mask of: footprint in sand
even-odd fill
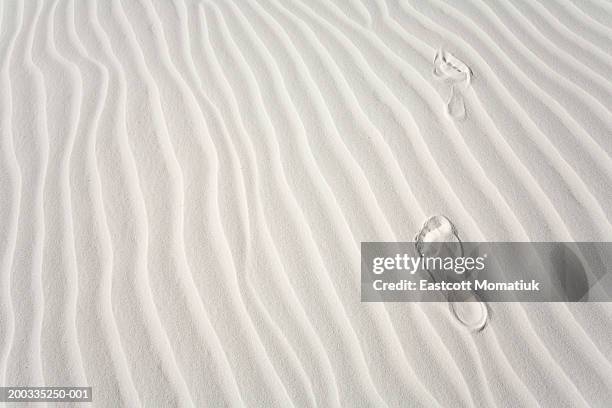
[[[415,238],[415,245],[417,253],[421,256],[436,257],[434,256],[447,257],[458,257],[463,256],[463,249],[456,229],[449,219],[441,215],[437,215],[429,218],[424,224],[420,231]],[[485,303],[481,301],[475,293],[470,293],[467,298],[462,299],[462,301],[453,301],[452,297],[448,298],[450,309],[453,315],[466,327],[475,332],[483,330],[487,324],[488,318],[488,309]],[[445,276],[445,273],[438,270],[428,270],[433,280],[437,282],[445,279],[456,278],[455,276]]]
[[[471,85],[472,72],[469,67],[450,52],[439,49],[436,53],[433,63],[433,75],[435,79],[450,83],[450,96],[447,102],[446,109],[447,114],[456,119],[463,120],[466,116],[466,112],[462,94]]]

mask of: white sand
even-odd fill
[[[612,395],[612,304],[491,304],[488,327],[475,335],[457,323],[445,304],[360,303],[360,241],[410,241],[429,214],[446,214],[465,240],[612,241],[612,6],[605,0],[205,0],[0,0],[0,385],[92,385],[95,406],[406,407],[493,407],[497,406],[610,407]],[[471,85],[461,92],[467,117],[457,121],[445,113],[450,87],[432,76],[432,60],[441,46],[472,70]]]

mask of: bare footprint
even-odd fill
[[[441,215],[438,215],[428,218],[415,238],[415,247],[418,254],[422,257],[458,257],[463,256],[463,250],[461,242],[455,227],[449,219]],[[475,293],[470,293],[466,299],[465,297],[460,301],[454,301],[452,295],[447,298],[451,312],[459,322],[472,331],[477,332],[483,330],[486,326],[489,316],[488,308],[485,303],[481,301]],[[437,282],[448,278],[446,272],[428,269],[433,280]]]
[[[447,101],[446,108],[447,114],[456,119],[463,120],[466,116],[466,112],[465,105],[462,94],[471,84],[472,72],[469,67],[450,52],[439,49],[436,53],[433,63],[433,75],[435,79],[442,81],[450,82],[450,95]]]

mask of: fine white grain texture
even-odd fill
[[[360,303],[360,241],[411,241],[429,215],[445,214],[466,241],[612,241],[612,4],[601,0],[0,0],[0,386],[93,386],[93,406],[280,407],[609,407],[612,396],[612,303],[490,304],[487,328],[475,334],[459,324],[444,303]],[[434,56],[442,48],[471,70],[469,85],[460,89],[466,116],[460,120],[447,113],[450,85],[432,76]]]

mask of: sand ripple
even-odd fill
[[[360,241],[411,241],[428,215],[447,214],[467,241],[610,240],[612,236],[612,8],[606,1],[358,0],[4,0],[0,6],[0,385],[92,385],[95,406],[254,406],[261,407],[446,406],[604,406],[612,400],[612,306],[605,304],[493,304],[485,331],[473,333],[459,325],[444,304],[368,304],[360,302]],[[460,90],[465,119],[446,115],[449,87],[432,77],[432,63],[438,49],[446,50],[469,69],[470,86]]]

